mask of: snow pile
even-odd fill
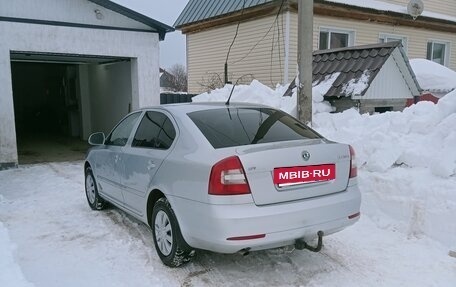
[[[288,86],[277,85],[276,90],[272,89],[256,80],[254,80],[248,85],[237,85],[234,89],[231,97],[230,102],[244,102],[261,104],[277,108],[285,111],[293,116],[297,116],[297,97],[296,88],[294,89],[291,97],[283,97],[283,95],[287,89]],[[313,87],[313,113],[331,112],[333,109],[328,102],[323,100],[323,96],[328,90],[338,75],[329,75],[325,80]],[[228,84],[222,88],[214,90],[209,93],[203,93],[192,98],[192,102],[226,102],[234,85]]]
[[[320,114],[314,115],[313,127],[327,138],[335,141],[348,143],[354,146],[357,156],[357,162],[360,169],[359,177],[360,187],[363,193],[363,205],[362,212],[367,215],[382,228],[402,231],[410,238],[420,238],[424,235],[433,238],[453,250],[456,248],[456,221],[447,219],[456,217],[456,128],[456,90],[444,97],[436,104],[429,102],[421,102],[406,109],[402,112],[394,112],[372,115],[361,115],[354,109],[335,114]]]
[[[8,232],[5,226],[0,221],[0,286],[7,286],[12,287],[27,286],[29,287],[34,286],[26,280],[19,266],[14,259],[13,253],[15,246],[11,243]]]
[[[401,112],[397,112],[374,115],[361,115],[353,109],[337,114],[319,114],[314,116],[314,128],[331,140],[352,144],[356,150],[358,165],[360,169],[360,187],[363,192],[363,211],[381,227],[402,231],[412,238],[426,235],[439,241],[450,248],[456,248],[456,223],[447,219],[456,217],[456,144],[456,97],[448,95],[437,105],[427,102],[422,102]]]
[[[341,72],[337,72],[326,76],[324,80],[319,83],[314,82],[312,85],[312,94],[313,106],[312,108],[313,114],[329,112],[336,111],[327,101],[324,101],[324,96],[329,90],[332,86],[334,82],[339,76]],[[294,90],[293,96],[296,98],[296,90]]]
[[[411,59],[410,64],[416,76],[418,82],[422,89],[432,91],[451,91],[456,89],[456,72],[444,66],[429,60],[423,59]]]
[[[314,127],[328,138],[352,144],[356,149],[358,157],[358,165],[363,166],[370,172],[384,172],[391,167],[404,164],[409,167],[415,167],[430,168],[433,174],[445,178],[456,174],[456,128],[456,90],[441,99],[437,105],[430,102],[421,102],[406,109],[402,112],[391,112],[372,116],[359,114],[356,110],[352,109],[336,114],[318,114],[314,116]]]

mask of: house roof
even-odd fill
[[[244,9],[251,8],[266,4],[277,1],[277,0],[220,0],[216,1],[210,0],[189,0],[186,6],[177,19],[174,24],[174,27],[179,27],[184,25],[191,24],[227,15],[242,10],[244,5],[244,1],[245,1],[245,5]]]
[[[402,14],[408,15],[407,8],[406,4],[402,5],[394,4],[379,0],[359,1],[361,0],[323,0],[325,1],[344,5],[370,9],[378,11],[392,12]],[[420,17],[427,17],[441,20],[445,20],[451,22],[456,22],[456,17],[440,13],[432,12],[425,9]],[[426,9],[426,3],[425,6]]]
[[[159,67],[160,83],[160,87],[163,88],[168,88],[172,87],[174,78],[175,78],[174,75],[173,75],[164,69],[160,68]]]
[[[242,10],[244,4],[244,0],[190,0],[174,24],[174,27],[179,29],[185,26],[202,23],[230,16]],[[315,5],[323,5],[324,9],[336,9],[339,7],[371,13],[375,15],[387,15],[404,20],[411,20],[405,5],[394,4],[379,0],[362,1],[360,0],[314,0]],[[424,21],[425,24],[429,25],[428,21],[439,23],[444,26],[437,26],[448,32],[454,32],[456,21],[456,17],[436,12],[424,11],[419,19]],[[276,4],[284,1],[288,4],[292,4],[297,10],[297,0],[245,0],[245,9],[248,10],[261,6],[269,6],[266,4]],[[415,24],[422,21],[412,21]],[[404,24],[407,23],[403,21],[400,23]],[[314,10],[318,14],[319,10]]]
[[[362,81],[364,82],[357,94],[363,96],[383,66],[397,48],[400,52],[402,65],[398,65],[399,68],[403,67],[406,79],[420,91],[421,90],[400,41],[394,41],[394,42],[357,46],[326,50],[321,50],[313,52],[313,84],[318,84],[323,81],[327,80],[329,75],[339,74],[328,91],[324,96],[331,97],[344,95],[344,91],[348,83],[356,83]]]
[[[113,11],[123,15],[131,19],[135,20],[144,24],[150,27],[159,34],[159,40],[164,40],[166,33],[174,31],[174,28],[158,21],[135,11],[121,5],[108,0],[88,0],[99,5],[105,8]]]

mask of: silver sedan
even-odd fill
[[[88,142],[95,146],[89,150],[85,163],[85,183],[87,200],[92,209],[101,210],[109,202],[150,226],[157,253],[165,265],[174,267],[190,260],[194,253],[194,248],[223,253],[247,252],[290,245],[315,251],[320,249],[323,236],[339,231],[359,220],[361,195],[357,185],[357,171],[353,149],[348,145],[331,142],[286,113],[269,107],[249,104],[191,103],[148,108],[131,113],[121,120],[106,138],[103,133],[92,134]],[[318,238],[317,248],[305,243]]]

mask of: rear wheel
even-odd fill
[[[186,243],[181,234],[179,226],[173,210],[172,209],[167,199],[162,196],[155,204],[153,210],[151,223],[154,242],[157,253],[164,264],[171,267],[177,267],[191,260],[194,253],[190,246]]]
[[[92,171],[90,167],[87,167],[85,171],[85,188],[87,200],[90,207],[94,210],[101,210],[105,207],[106,203],[103,199],[99,196],[96,183]]]

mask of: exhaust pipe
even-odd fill
[[[246,256],[250,254],[250,248],[245,248],[237,252],[243,256]]]
[[[324,233],[323,231],[319,231],[317,232],[318,238],[318,242],[316,247],[313,247],[309,245],[302,239],[297,239],[295,243],[295,248],[299,250],[307,249],[308,250],[314,252],[318,252],[321,250],[323,242],[322,238],[323,238]]]

